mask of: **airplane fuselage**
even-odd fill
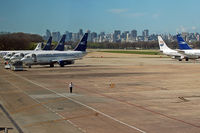
[[[85,53],[87,52],[77,51],[47,51],[39,52],[40,51],[30,54],[26,55],[25,58],[20,59],[27,65],[44,65],[58,63],[63,61],[67,62],[68,61],[73,61],[79,59],[80,59],[87,54]]]

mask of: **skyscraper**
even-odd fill
[[[51,35],[50,29],[49,31],[47,28],[46,32],[46,36],[45,40],[49,40],[48,39]]]
[[[136,39],[137,35],[137,30],[132,30],[131,33],[131,37],[135,37]]]
[[[113,42],[120,42],[121,38],[121,37],[120,34],[121,36],[121,31],[119,30],[115,30],[113,36]]]
[[[61,37],[60,36],[60,32],[52,32],[52,39],[53,41],[57,41],[58,42],[59,41]]]
[[[72,37],[72,33],[68,31],[66,31],[65,34],[66,34],[66,38],[65,41],[71,41]]]
[[[91,34],[91,38],[93,42],[95,41],[97,37],[97,33],[96,32],[92,32]]]
[[[82,38],[83,34],[83,30],[81,28],[78,33],[78,37],[79,39]]]
[[[149,35],[149,31],[150,30],[146,29],[142,32],[142,36],[144,37],[148,37]]]

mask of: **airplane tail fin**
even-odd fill
[[[85,33],[84,35],[77,46],[75,47],[74,51],[86,51],[87,45],[87,43],[88,33]]]
[[[51,50],[52,37],[51,35],[48,40],[46,45],[44,46],[43,50]]]
[[[67,34],[64,34],[58,44],[54,50],[63,51],[64,51],[64,46],[66,35]]]
[[[158,40],[160,49],[160,51],[169,50],[171,50],[166,44],[163,40],[161,36],[158,36]]]
[[[43,43],[38,43],[35,49],[33,50],[36,51],[41,50],[42,44]]]
[[[184,50],[188,49],[192,49],[184,40],[179,33],[177,36],[178,46],[179,44],[179,49]]]

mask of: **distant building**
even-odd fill
[[[129,31],[124,31],[121,35],[121,39],[125,40],[126,42],[127,38],[127,34],[129,34]]]
[[[72,33],[72,41],[75,42],[79,40],[79,34],[77,33]]]
[[[92,32],[91,35],[92,42],[96,42],[97,40],[96,41],[97,37],[97,33],[96,32]]]
[[[68,42],[66,41],[71,41],[72,39],[72,32],[66,31],[65,34],[66,34],[66,38],[65,41]]]
[[[149,30],[147,29],[143,31],[142,34],[143,37],[148,37],[149,35]]]
[[[51,35],[50,29],[49,31],[47,28],[46,32],[46,36],[48,39]]]
[[[81,28],[78,33],[78,38],[81,39],[83,35],[83,30]]]
[[[53,41],[57,41],[58,42],[59,41],[61,37],[60,32],[52,32],[52,39]]]
[[[189,33],[187,32],[182,32],[181,34],[182,38],[186,41],[189,41]]]
[[[137,30],[132,30],[131,33],[131,37],[135,37],[136,39],[137,35]]]
[[[120,34],[121,36],[121,31],[119,30],[115,30],[113,36],[113,42],[120,42],[121,41],[121,37]]]

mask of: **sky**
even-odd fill
[[[178,32],[200,32],[200,0],[0,0],[0,31],[11,32],[19,32],[34,33],[44,35],[47,28],[51,31],[60,31],[62,34],[66,31],[77,32],[80,28],[85,31],[89,29],[90,31],[112,33],[114,30],[129,31],[136,29],[140,35],[144,29],[149,29],[150,34],[156,33],[154,34],[168,33],[175,34]]]

